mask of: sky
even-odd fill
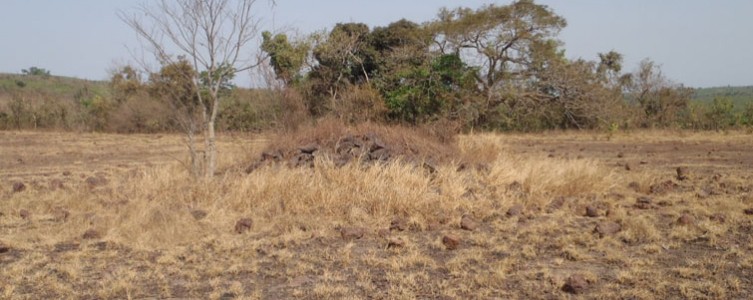
[[[648,58],[660,65],[665,76],[674,81],[690,87],[700,87],[753,85],[753,1],[747,0],[537,0],[536,3],[547,5],[567,20],[568,25],[557,37],[563,42],[567,58],[597,60],[597,53],[614,50],[624,55],[623,71],[634,71],[641,60]],[[132,62],[141,49],[135,33],[116,16],[119,10],[128,11],[147,0],[68,0],[64,1],[44,0],[3,0],[0,16],[0,73],[19,73],[24,69],[34,66],[50,70],[53,75],[70,76],[94,80],[107,80],[108,71],[119,65]],[[455,0],[317,0],[277,0],[273,8],[267,0],[258,0],[257,14],[262,20],[263,29],[294,31],[301,35],[330,27],[339,22],[362,22],[372,26],[383,26],[403,18],[419,23],[431,20],[440,8],[461,6],[475,8],[492,3],[503,5],[511,1]],[[253,80],[248,76],[239,76],[236,83],[244,87]]]

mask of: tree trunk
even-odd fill
[[[216,145],[215,124],[214,119],[216,118],[211,118],[207,125],[206,140],[206,144],[205,163],[206,163],[204,176],[208,179],[214,176],[215,171],[216,167],[216,162],[217,152]]]

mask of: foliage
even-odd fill
[[[28,69],[23,69],[22,72],[23,75],[49,77],[50,75],[50,71],[43,68],[33,66]]]

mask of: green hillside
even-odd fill
[[[55,76],[27,75],[0,73],[0,99],[15,96],[42,96],[53,97],[59,99],[74,99],[90,95],[96,95],[105,96],[109,94],[108,89],[107,82],[103,81],[93,81],[69,77]]]
[[[741,111],[748,105],[753,102],[753,86],[740,86],[738,87],[728,86],[726,87],[697,88],[692,100],[699,103],[708,104],[712,103],[714,98],[718,97],[730,99],[734,105],[736,111]]]

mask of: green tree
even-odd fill
[[[712,128],[717,130],[722,129],[726,129],[735,125],[736,125],[736,117],[734,113],[734,105],[730,99],[725,97],[715,97],[711,105],[710,110],[706,114],[707,117]]]
[[[50,75],[50,71],[43,68],[33,66],[28,69],[24,69],[22,70],[22,74],[32,76],[38,76],[49,77]]]
[[[299,79],[301,71],[304,66],[310,47],[309,43],[303,42],[290,42],[286,34],[277,34],[273,36],[268,30],[262,33],[263,41],[260,48],[269,55],[270,62],[275,72],[277,79],[282,80],[285,84],[289,84]]]

